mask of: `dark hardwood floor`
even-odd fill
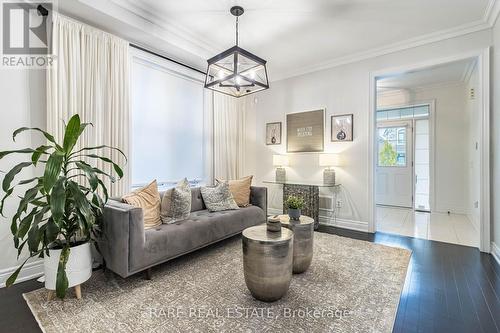
[[[500,267],[491,255],[481,253],[475,248],[381,233],[369,234],[330,227],[321,226],[320,231],[382,244],[410,249],[413,253],[400,301],[393,332],[438,332],[443,333],[472,332],[500,332]],[[21,294],[41,287],[43,285],[33,280],[17,284],[10,288],[0,289],[0,332],[41,332]]]

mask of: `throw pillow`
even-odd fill
[[[168,190],[164,193],[161,204],[161,218],[163,223],[173,223],[177,221],[184,220],[188,218],[190,214],[191,210],[191,191],[188,180],[185,178],[179,182],[176,187]]]
[[[228,180],[229,185],[229,189],[235,201],[239,207],[247,207],[250,203],[250,197],[251,189],[250,189],[253,177],[254,176],[249,176],[236,180]],[[218,182],[222,182],[224,180],[217,180]]]
[[[228,210],[240,209],[234,200],[232,195],[229,189],[229,184],[226,182],[220,182],[214,187],[201,187],[201,193],[205,204],[207,208],[210,212],[214,212]]]
[[[155,180],[146,186],[122,197],[122,201],[133,206],[142,208],[143,212],[144,222],[144,229],[150,229],[156,227],[161,224],[160,213],[160,196],[159,194],[156,180]]]

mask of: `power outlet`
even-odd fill
[[[479,207],[479,203],[480,202],[476,201],[474,203],[474,208],[478,208]]]
[[[336,203],[336,208],[340,208],[338,209],[342,208],[343,205],[342,200],[337,200]]]

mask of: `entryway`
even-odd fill
[[[430,196],[431,148],[430,144],[432,140],[430,128],[431,123],[429,118],[431,113],[431,103],[420,105],[410,105],[403,107],[378,109],[376,117],[377,121],[376,140],[377,144],[376,189],[376,201],[377,205],[411,208],[421,211],[430,211]]]
[[[485,171],[489,169],[489,144],[484,136],[489,126],[488,107],[485,96],[489,90],[488,82],[485,78],[486,53],[412,68],[390,71],[373,76],[375,92],[372,121],[373,163],[373,231],[377,231],[477,247],[489,252],[489,216],[484,213],[489,211],[489,203],[482,200],[489,191],[489,182],[485,181]]]
[[[466,215],[461,214],[433,213],[417,211],[412,209],[391,207],[383,207],[379,206],[377,209],[377,231],[387,233],[418,238],[468,246],[477,247],[479,243],[479,234]]]

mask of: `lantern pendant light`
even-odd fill
[[[263,90],[268,89],[269,85],[265,60],[239,47],[238,40],[238,18],[244,13],[244,9],[239,6],[235,6],[230,9],[230,13],[236,17],[236,45],[225,51],[207,60],[208,66],[205,83],[205,88],[211,89],[234,97],[240,97]]]

